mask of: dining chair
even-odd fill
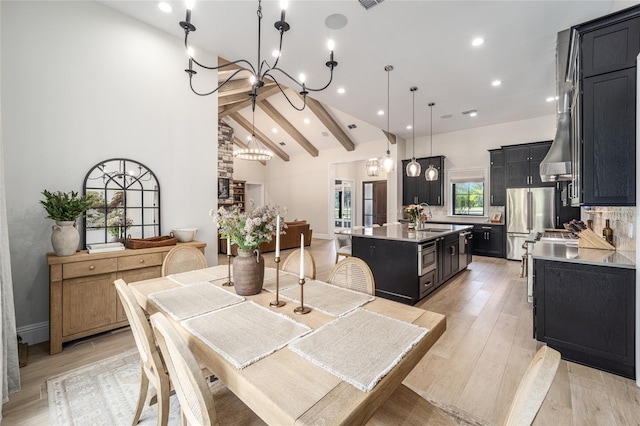
[[[542,404],[555,377],[561,356],[559,352],[544,345],[535,355],[529,365],[517,389],[503,426],[526,426],[532,424]],[[445,411],[437,407],[407,387],[401,384],[373,415],[366,425],[373,426],[395,424],[404,424],[417,425],[424,424],[447,425],[457,425],[455,413]],[[470,423],[485,423],[477,420]],[[466,412],[464,416],[472,416]]]
[[[350,257],[352,254],[351,237],[348,235],[340,234],[336,234],[334,240],[335,245],[336,253],[335,263],[337,264],[340,256],[346,257]]]
[[[372,223],[371,228],[376,228],[381,226],[378,224],[373,224]]]
[[[167,253],[162,265],[162,276],[199,269],[203,269],[207,267],[207,262],[203,253],[198,249],[192,246],[184,245],[178,245]]]
[[[169,376],[155,342],[152,329],[135,297],[125,281],[118,279],[114,283],[128,320],[140,357],[142,374],[139,397],[132,425],[137,424],[145,404],[150,384],[152,385],[157,397],[158,409],[158,425],[162,426],[168,423],[170,387]]]
[[[183,425],[254,424],[265,424],[255,414],[226,388],[226,393],[215,397],[201,373],[197,361],[184,340],[168,319],[161,313],[155,313],[150,318],[160,349],[172,380],[181,409]],[[226,400],[222,400],[223,396]]]
[[[283,263],[282,270],[293,272],[298,274],[300,270],[300,249],[296,249],[289,254]],[[315,280],[316,277],[316,267],[315,260],[309,250],[304,250],[304,256],[305,276]]]
[[[361,226],[357,225],[358,226],[354,226],[353,225],[352,230],[361,230],[365,229],[365,226]]]
[[[344,259],[337,263],[330,272],[327,282],[341,287],[350,289],[371,295],[375,295],[375,287],[373,275],[368,265],[361,259],[352,256]]]

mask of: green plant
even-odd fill
[[[45,196],[45,199],[40,201],[47,213],[46,217],[58,221],[75,221],[93,202],[93,196],[79,196],[77,192],[71,191],[67,193],[59,191],[51,192],[45,190],[41,193]]]

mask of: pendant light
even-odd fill
[[[425,172],[425,179],[428,181],[434,181],[438,180],[438,171],[431,163]],[[433,157],[432,150],[432,144],[433,122],[433,107],[436,103],[431,102],[427,105],[430,107],[430,157]]]
[[[421,168],[420,164],[416,161],[415,156],[415,91],[419,90],[415,86],[410,88],[411,93],[412,91],[413,103],[412,131],[412,157],[411,162],[407,164],[406,168],[406,172],[407,176],[411,177],[415,177],[420,176],[421,172]]]
[[[388,100],[387,105],[387,135],[386,133],[387,141],[387,147],[386,156],[382,158],[381,163],[384,170],[388,173],[394,170],[395,163],[393,159],[390,154],[389,145],[389,139],[391,135],[389,128],[390,117],[390,94],[389,73],[394,69],[392,65],[388,65],[384,68],[387,73],[388,79],[388,85],[387,96]]]
[[[379,176],[380,164],[377,158],[371,158],[366,162],[366,166],[367,176],[375,177]]]

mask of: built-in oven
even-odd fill
[[[437,278],[437,244],[435,240],[419,244],[418,245],[418,271],[420,286],[419,297],[422,298],[428,294],[436,288]]]

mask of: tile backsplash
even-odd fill
[[[583,207],[581,210],[581,220],[586,224],[589,220],[593,220],[593,231],[598,235],[602,235],[602,230],[605,226],[606,219],[609,219],[611,227],[613,231],[613,242],[617,250],[626,251],[636,251],[636,207]]]

